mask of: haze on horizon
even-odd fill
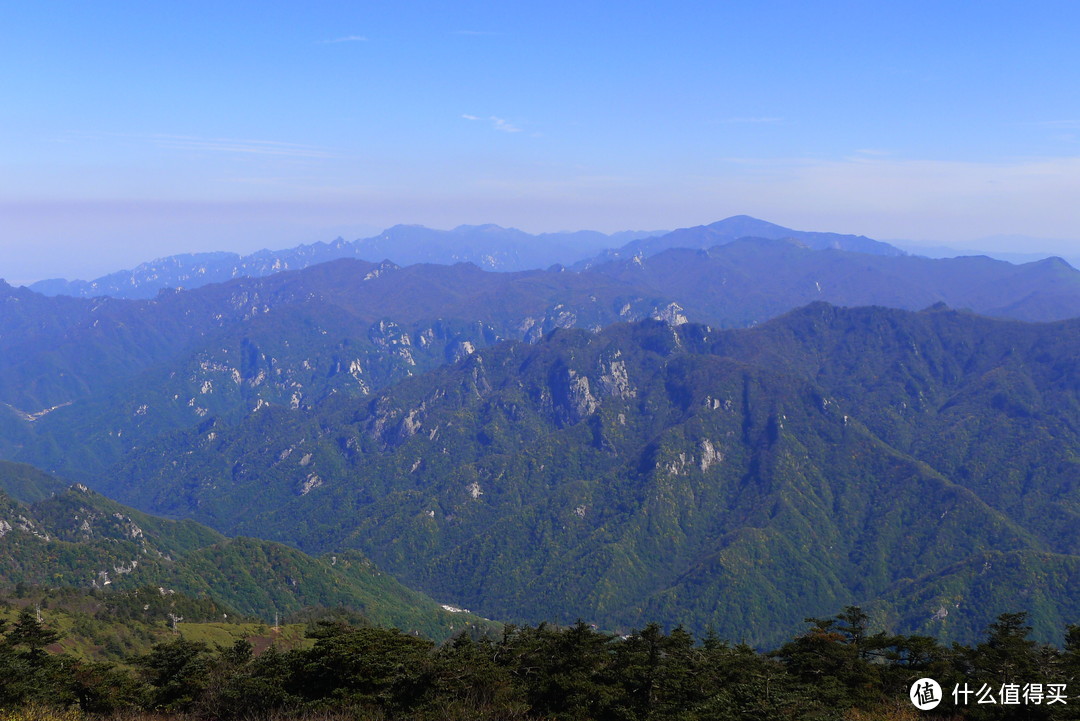
[[[0,276],[16,282],[59,276],[89,278],[168,254],[214,250],[242,252],[369,235],[398,222],[443,227],[491,222],[532,231],[676,228],[746,213],[784,226],[1003,252],[1041,252],[1080,257],[1080,68],[1074,61],[1073,30],[1080,20],[1080,5],[934,2],[872,7],[853,2],[653,5],[609,2],[517,4],[406,2],[285,7],[197,1],[178,6],[125,2],[39,6],[10,4],[0,11],[7,33],[0,58],[10,71],[0,81]]]

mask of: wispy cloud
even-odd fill
[[[491,116],[491,120],[495,129],[503,132],[507,132],[511,133],[520,132],[522,129],[514,125],[510,122],[504,119],[495,116]]]
[[[521,132],[524,130],[506,119],[495,116],[489,116],[486,120],[490,121],[492,128],[498,131],[509,133],[514,133]],[[486,119],[469,114],[462,114],[461,118],[472,121],[481,121]]]
[[[352,35],[331,39],[318,41],[319,44],[331,44],[351,42],[366,42],[369,38],[359,35]]]

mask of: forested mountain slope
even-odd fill
[[[460,350],[460,343],[480,345],[497,338],[536,338],[555,327],[595,327],[618,320],[630,320],[665,311],[666,305],[642,295],[641,289],[599,276],[551,270],[507,274],[485,272],[470,264],[397,266],[342,259],[300,271],[212,285],[189,292],[165,291],[153,300],[49,298],[25,289],[0,284],[0,339],[7,351],[0,359],[0,400],[30,415],[105,390],[156,364],[175,365],[180,355],[191,353],[212,336],[270,325],[278,336],[290,331],[299,337],[279,339],[304,346],[331,332],[311,318],[327,316],[326,323],[349,323],[350,342],[390,343],[402,332],[424,333],[428,338],[409,338],[421,347],[395,348],[406,364],[430,353],[440,363]]]
[[[412,375],[458,359],[480,347],[505,339],[535,340],[558,327],[600,328],[610,323],[652,317],[676,323],[692,320],[726,328],[757,324],[807,302],[821,299],[844,305],[876,304],[915,310],[940,302],[989,314],[1032,320],[1053,320],[1080,315],[1080,273],[1055,258],[1020,266],[983,258],[931,259],[807,249],[789,240],[744,239],[706,250],[668,250],[654,256],[613,262],[582,273],[557,270],[489,274],[472,265],[406,267],[342,260],[265,278],[239,280],[186,292],[168,292],[153,300],[47,298],[23,289],[0,287],[0,339],[9,351],[0,358],[0,453],[67,474],[100,472],[124,453],[167,432],[198,424],[209,414],[224,420],[243,416],[264,402],[303,406],[335,393],[364,395]],[[81,458],[66,457],[74,448],[82,448]]]
[[[210,415],[220,418],[242,417],[267,402],[302,407],[334,393],[364,395],[413,374],[450,362],[503,338],[535,340],[555,327],[583,326],[595,329],[620,319],[678,316],[678,307],[621,282],[594,275],[554,271],[487,273],[471,265],[406,267],[341,260],[296,272],[161,295],[153,301],[50,299],[23,289],[0,288],[0,338],[11,351],[0,358],[0,453],[76,479],[100,473],[125,452],[164,433],[195,425]]]
[[[700,325],[650,322],[614,326],[599,333],[560,330],[537,344],[503,343],[364,399],[336,396],[306,410],[271,406],[232,426],[209,419],[203,426],[137,450],[109,477],[105,489],[140,507],[194,517],[233,533],[256,533],[314,550],[357,547],[407,582],[491,616],[532,620],[586,618],[625,628],[652,619],[767,644],[790,632],[804,616],[859,602],[905,628],[967,638],[1023,596],[1040,632],[1049,633],[1080,612],[1080,465],[1080,321],[1028,325],[940,309],[917,313],[877,308],[840,309],[819,302],[751,330],[719,332]]]
[[[314,558],[282,544],[248,538],[230,539],[195,522],[162,519],[125,507],[80,485],[45,496],[60,482],[27,466],[0,462],[0,577],[3,587],[26,586],[129,589],[156,587],[163,596],[177,591],[191,597],[211,599],[226,608],[267,621],[308,606],[348,607],[363,614],[372,623],[418,631],[438,640],[469,626],[492,627],[490,623],[467,613],[451,613],[424,595],[404,587],[356,551]],[[12,488],[41,499],[22,505],[5,492]]]

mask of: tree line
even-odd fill
[[[507,625],[499,637],[461,635],[441,645],[399,630],[320,620],[308,624],[312,647],[283,651],[273,646],[257,655],[247,640],[214,647],[177,636],[122,664],[86,661],[49,650],[61,637],[26,606],[13,622],[0,621],[0,709],[65,709],[80,716],[137,718],[139,712],[198,719],[316,718],[312,714],[340,712],[359,719],[553,719],[579,721],[823,719],[1080,719],[1080,626],[1069,626],[1061,649],[1033,642],[1024,612],[1000,615],[977,644],[946,646],[928,636],[871,633],[866,613],[854,606],[831,618],[808,618],[806,631],[767,654],[708,634],[698,640],[680,627],[667,631],[654,623],[630,635],[615,636],[581,622],[569,627]],[[941,685],[942,704],[932,711],[918,712],[908,698],[913,682],[931,677]],[[955,689],[972,691],[956,704]]]

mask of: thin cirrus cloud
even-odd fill
[[[498,131],[509,133],[514,133],[521,132],[522,129],[506,119],[495,116],[489,116],[487,119],[469,114],[462,114],[461,118],[472,121],[479,121],[486,120],[490,121],[492,128]]]

